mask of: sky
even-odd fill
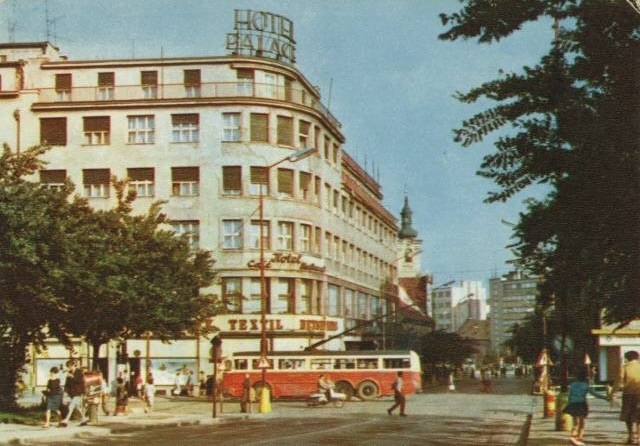
[[[514,257],[506,246],[512,243],[510,222],[516,223],[526,197],[542,193],[538,190],[521,194],[506,203],[484,204],[488,192],[498,190],[492,182],[476,175],[483,157],[494,150],[493,139],[465,148],[453,142],[453,129],[490,103],[462,104],[453,97],[456,92],[463,92],[498,77],[499,70],[520,72],[523,66],[533,66],[546,51],[553,34],[550,23],[533,23],[498,44],[486,45],[472,40],[451,42],[440,41],[437,36],[445,31],[438,14],[456,12],[461,6],[457,0],[97,0],[0,0],[0,42],[28,42],[50,40],[71,60],[119,59],[153,57],[226,56],[225,35],[233,31],[234,9],[253,9],[282,15],[293,21],[296,44],[296,66],[312,84],[319,86],[323,102],[341,123],[346,142],[342,147],[382,184],[384,205],[399,219],[406,195],[413,213],[413,225],[423,243],[422,273],[434,275],[434,286],[453,280],[478,280],[486,282],[513,269],[506,261]]]

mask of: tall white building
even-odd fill
[[[503,345],[505,341],[511,338],[511,331],[514,325],[522,322],[526,317],[534,312],[536,302],[538,277],[530,277],[519,271],[514,271],[500,277],[490,279],[490,329],[491,349],[497,353],[506,353]]]
[[[227,38],[228,55],[152,59],[70,60],[48,42],[0,44],[0,140],[15,149],[41,144],[50,144],[46,168],[34,179],[51,188],[70,178],[95,209],[107,209],[116,203],[110,177],[128,178],[137,195],[135,210],[140,213],[156,200],[167,200],[162,211],[168,215],[177,234],[187,234],[193,246],[212,251],[218,278],[210,291],[227,302],[227,312],[210,322],[221,330],[223,357],[240,350],[259,350],[261,334],[260,227],[265,249],[266,333],[269,350],[300,349],[361,322],[393,312],[398,298],[398,225],[395,217],[383,206],[381,185],[344,151],[345,136],[340,123],[322,104],[318,89],[295,67],[295,43],[291,21],[270,13],[237,10]],[[210,369],[208,339],[180,339],[169,345],[154,339],[130,339],[121,347],[112,342],[100,352],[104,370],[111,375],[124,366],[132,375],[152,370],[159,385],[172,383],[170,371],[185,365],[196,372]],[[67,358],[71,353],[53,341],[45,356],[33,353],[34,384],[45,385],[49,368]],[[357,348],[362,333],[351,332],[321,347],[334,349]],[[294,163],[287,158],[303,148],[315,148],[313,155]],[[115,365],[116,347],[128,351],[128,364]],[[74,354],[87,362],[87,346],[78,341]],[[258,210],[262,192],[264,214],[261,220]],[[270,24],[271,29],[254,29],[259,24]],[[251,18],[261,13],[261,21]]]
[[[431,293],[432,315],[436,330],[443,330],[451,332],[455,332],[469,319],[484,319],[486,316],[486,291],[481,281],[468,281],[465,280],[433,288]]]

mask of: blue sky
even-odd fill
[[[497,77],[499,69],[518,72],[525,65],[534,65],[546,48],[553,34],[549,23],[534,23],[496,45],[480,45],[473,41],[441,42],[436,38],[444,29],[437,14],[459,10],[458,0],[260,0],[0,0],[0,42],[53,40],[70,59],[118,59],[136,57],[224,56],[225,35],[233,29],[233,9],[252,9],[282,14],[294,22],[297,66],[322,92],[323,101],[342,124],[347,140],[344,148],[382,183],[385,206],[399,218],[406,192],[412,209],[414,226],[424,243],[422,258],[423,273],[433,273],[435,285],[452,280],[483,280],[508,271],[510,227],[500,221],[516,222],[526,193],[505,204],[483,204],[488,191],[496,189],[492,183],[475,175],[483,156],[493,150],[491,140],[465,149],[454,143],[452,130],[483,106],[461,104],[452,97],[456,91],[464,91]]]

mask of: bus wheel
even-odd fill
[[[364,400],[369,400],[374,399],[378,396],[379,392],[378,387],[373,381],[365,380],[359,384],[358,389],[358,396]]]
[[[257,381],[259,382],[254,383],[253,388],[255,391],[255,400],[256,402],[260,402],[262,397],[262,393],[263,383],[262,381]],[[273,392],[270,385],[267,382],[266,387],[269,390],[270,398],[273,399]]]
[[[335,387],[336,392],[342,393],[346,395],[346,400],[349,401],[351,400],[355,393],[355,392],[352,386],[349,382],[345,381],[340,381],[336,382]]]

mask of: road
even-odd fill
[[[347,402],[343,408],[328,407],[309,408],[302,402],[274,402],[271,414],[253,415],[245,419],[228,420],[220,423],[175,427],[157,427],[140,430],[131,429],[108,437],[90,437],[69,439],[59,443],[48,441],[48,445],[160,445],[176,445],[185,446],[211,444],[238,445],[400,445],[516,445],[522,442],[523,430],[534,403],[530,391],[530,379],[507,378],[494,380],[494,394],[484,394],[479,391],[480,385],[476,380],[458,384],[455,392],[449,392],[445,386],[410,397],[407,404],[408,417],[388,416],[385,409],[391,405],[390,398],[369,402]]]

